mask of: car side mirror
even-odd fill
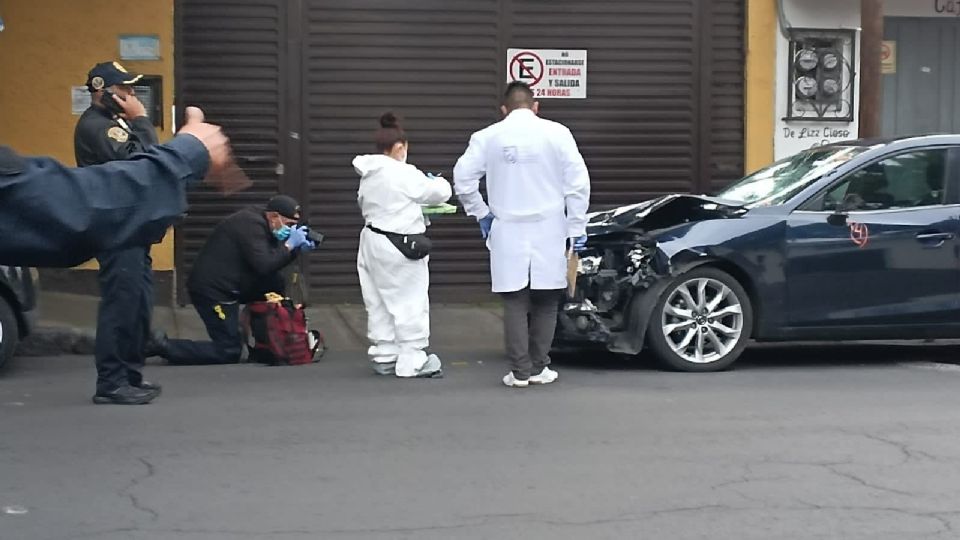
[[[839,227],[846,226],[847,224],[848,216],[846,213],[842,213],[838,207],[838,210],[828,216],[827,219],[828,224]]]
[[[857,194],[847,194],[841,203],[837,205],[834,212],[827,219],[828,223],[835,226],[846,226],[849,212],[861,208],[864,204],[864,200]]]

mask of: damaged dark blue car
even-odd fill
[[[936,135],[892,140],[859,140],[809,149],[750,175],[713,197],[682,194],[671,195],[590,215],[588,249],[580,258],[576,292],[561,308],[555,346],[559,349],[596,347],[633,356],[648,348],[668,368],[685,371],[717,371],[731,366],[750,341],[852,340],[959,338],[960,326],[960,136]]]

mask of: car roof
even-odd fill
[[[873,147],[883,145],[894,145],[905,148],[947,144],[950,145],[960,145],[960,134],[926,134],[907,136],[866,138],[836,142],[823,146],[828,147]]]

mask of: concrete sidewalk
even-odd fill
[[[95,332],[98,297],[45,291],[40,294],[40,328],[35,337],[24,344],[21,354],[37,355],[66,353],[89,354],[92,350],[92,340]],[[434,304],[431,309],[432,329],[431,346],[439,349],[459,351],[499,351],[503,348],[502,325],[502,311],[497,304],[475,305],[458,304],[450,305]],[[341,305],[318,305],[308,309],[309,326],[322,332],[330,349],[344,351],[364,351],[368,346],[366,339],[366,314],[362,305],[345,304]],[[192,307],[158,307],[154,311],[154,328],[164,329],[171,338],[208,339],[202,322]]]

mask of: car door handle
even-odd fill
[[[920,233],[916,235],[916,241],[927,244],[933,244],[938,246],[949,240],[953,239],[954,235],[953,233],[932,232]]]

